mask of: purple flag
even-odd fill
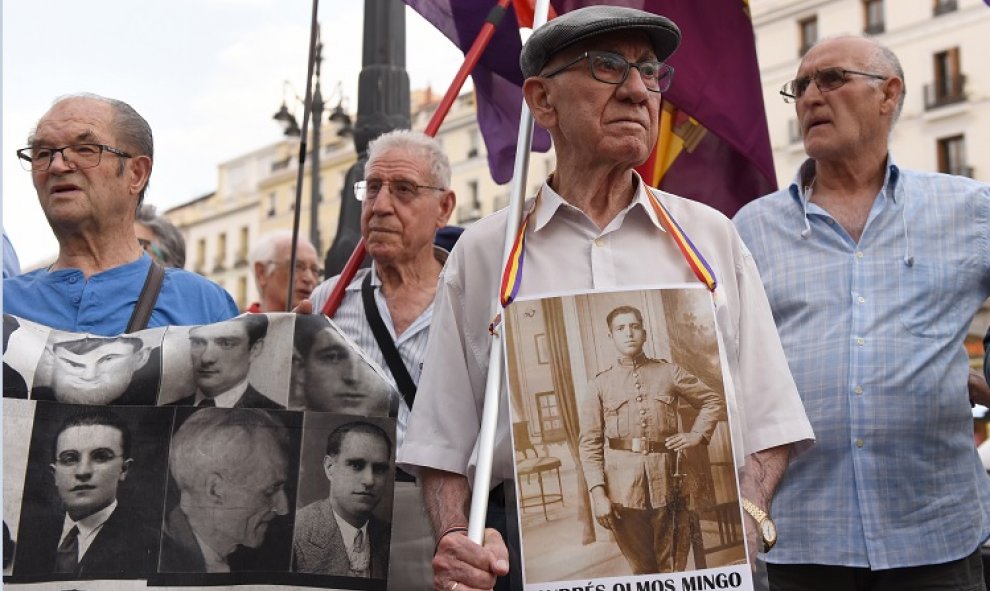
[[[521,47],[518,25],[511,5],[472,73],[477,99],[477,113],[480,129],[485,141],[492,178],[501,185],[512,179],[522,101],[522,75],[518,63]],[[498,3],[494,0],[405,0],[407,4],[435,26],[466,54],[480,31],[491,8]],[[532,149],[545,152],[550,146],[549,133],[537,127],[534,134]]]

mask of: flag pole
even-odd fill
[[[313,74],[317,57],[317,45],[319,41],[318,6],[320,0],[312,0],[311,30],[307,71],[307,75],[300,141],[294,210],[288,285],[288,292],[286,302],[286,311],[290,311],[293,299],[295,272],[295,267],[300,224],[302,191],[307,148],[307,135],[311,111]],[[321,125],[318,120],[315,125]]]
[[[468,530],[468,537],[478,544],[483,543],[492,467],[503,371],[503,355],[502,330],[497,330],[492,338],[488,367],[485,398],[478,443],[478,455],[473,484]],[[521,112],[506,228],[503,247],[502,266],[509,258],[520,223],[523,203],[525,196],[529,159],[533,133],[533,117],[524,100]],[[546,22],[550,6],[549,0],[537,0],[534,12],[534,30]],[[499,301],[496,292],[492,314],[498,313]]]
[[[470,49],[465,55],[465,60],[462,64],[424,131],[427,136],[434,137],[451,108],[463,85],[493,37],[496,28],[500,23],[506,12],[511,0],[500,0],[492,8]],[[327,316],[333,317],[342,301],[346,287],[350,284],[364,259],[366,252],[366,248],[363,238],[361,238],[346,263],[321,312]],[[298,204],[296,209],[298,217]]]

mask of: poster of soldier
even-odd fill
[[[393,520],[396,393],[389,380],[323,315],[247,314],[216,324],[152,329],[109,337],[53,330],[4,314],[3,486],[4,586],[10,589],[127,589],[249,585],[253,587],[386,590]]]
[[[553,591],[576,588],[604,591],[753,588],[747,556],[733,449],[734,395],[723,379],[725,363],[720,349],[711,293],[701,287],[679,286],[671,288],[572,295],[514,302],[506,312],[505,345],[525,586],[527,591]]]

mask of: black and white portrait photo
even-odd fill
[[[298,414],[258,409],[209,407],[177,410],[177,427],[172,436],[169,457],[170,480],[158,572],[171,573],[222,574],[249,571],[288,572],[291,555],[291,527],[295,504],[295,487],[298,463],[299,435]],[[193,585],[196,578],[182,580]]]
[[[292,391],[290,397],[290,408],[366,416],[387,416],[398,403],[397,392],[381,372],[374,369],[371,363],[344,334],[323,315],[297,315],[295,324],[292,381]]]
[[[300,508],[297,515],[293,546],[293,570],[297,572],[341,577],[386,579],[388,571],[394,473],[394,422],[387,419],[362,419],[307,412],[300,482]]]
[[[21,512],[17,533],[13,575],[19,580],[86,579],[143,579],[153,572],[157,559],[166,460],[165,447],[172,421],[172,410],[152,407],[117,407],[57,404],[37,402]]]

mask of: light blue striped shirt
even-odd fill
[[[875,200],[858,245],[827,211],[807,200],[800,173],[791,186],[746,205],[734,220],[761,273],[788,361],[817,438],[817,445],[792,460],[773,499],[772,512],[779,531],[778,545],[767,555],[768,562],[829,564],[882,569],[948,562],[971,554],[990,533],[990,482],[975,452],[967,385],[968,365],[962,342],[974,313],[990,294],[990,186],[966,178],[898,169],[890,158],[883,188]]]

